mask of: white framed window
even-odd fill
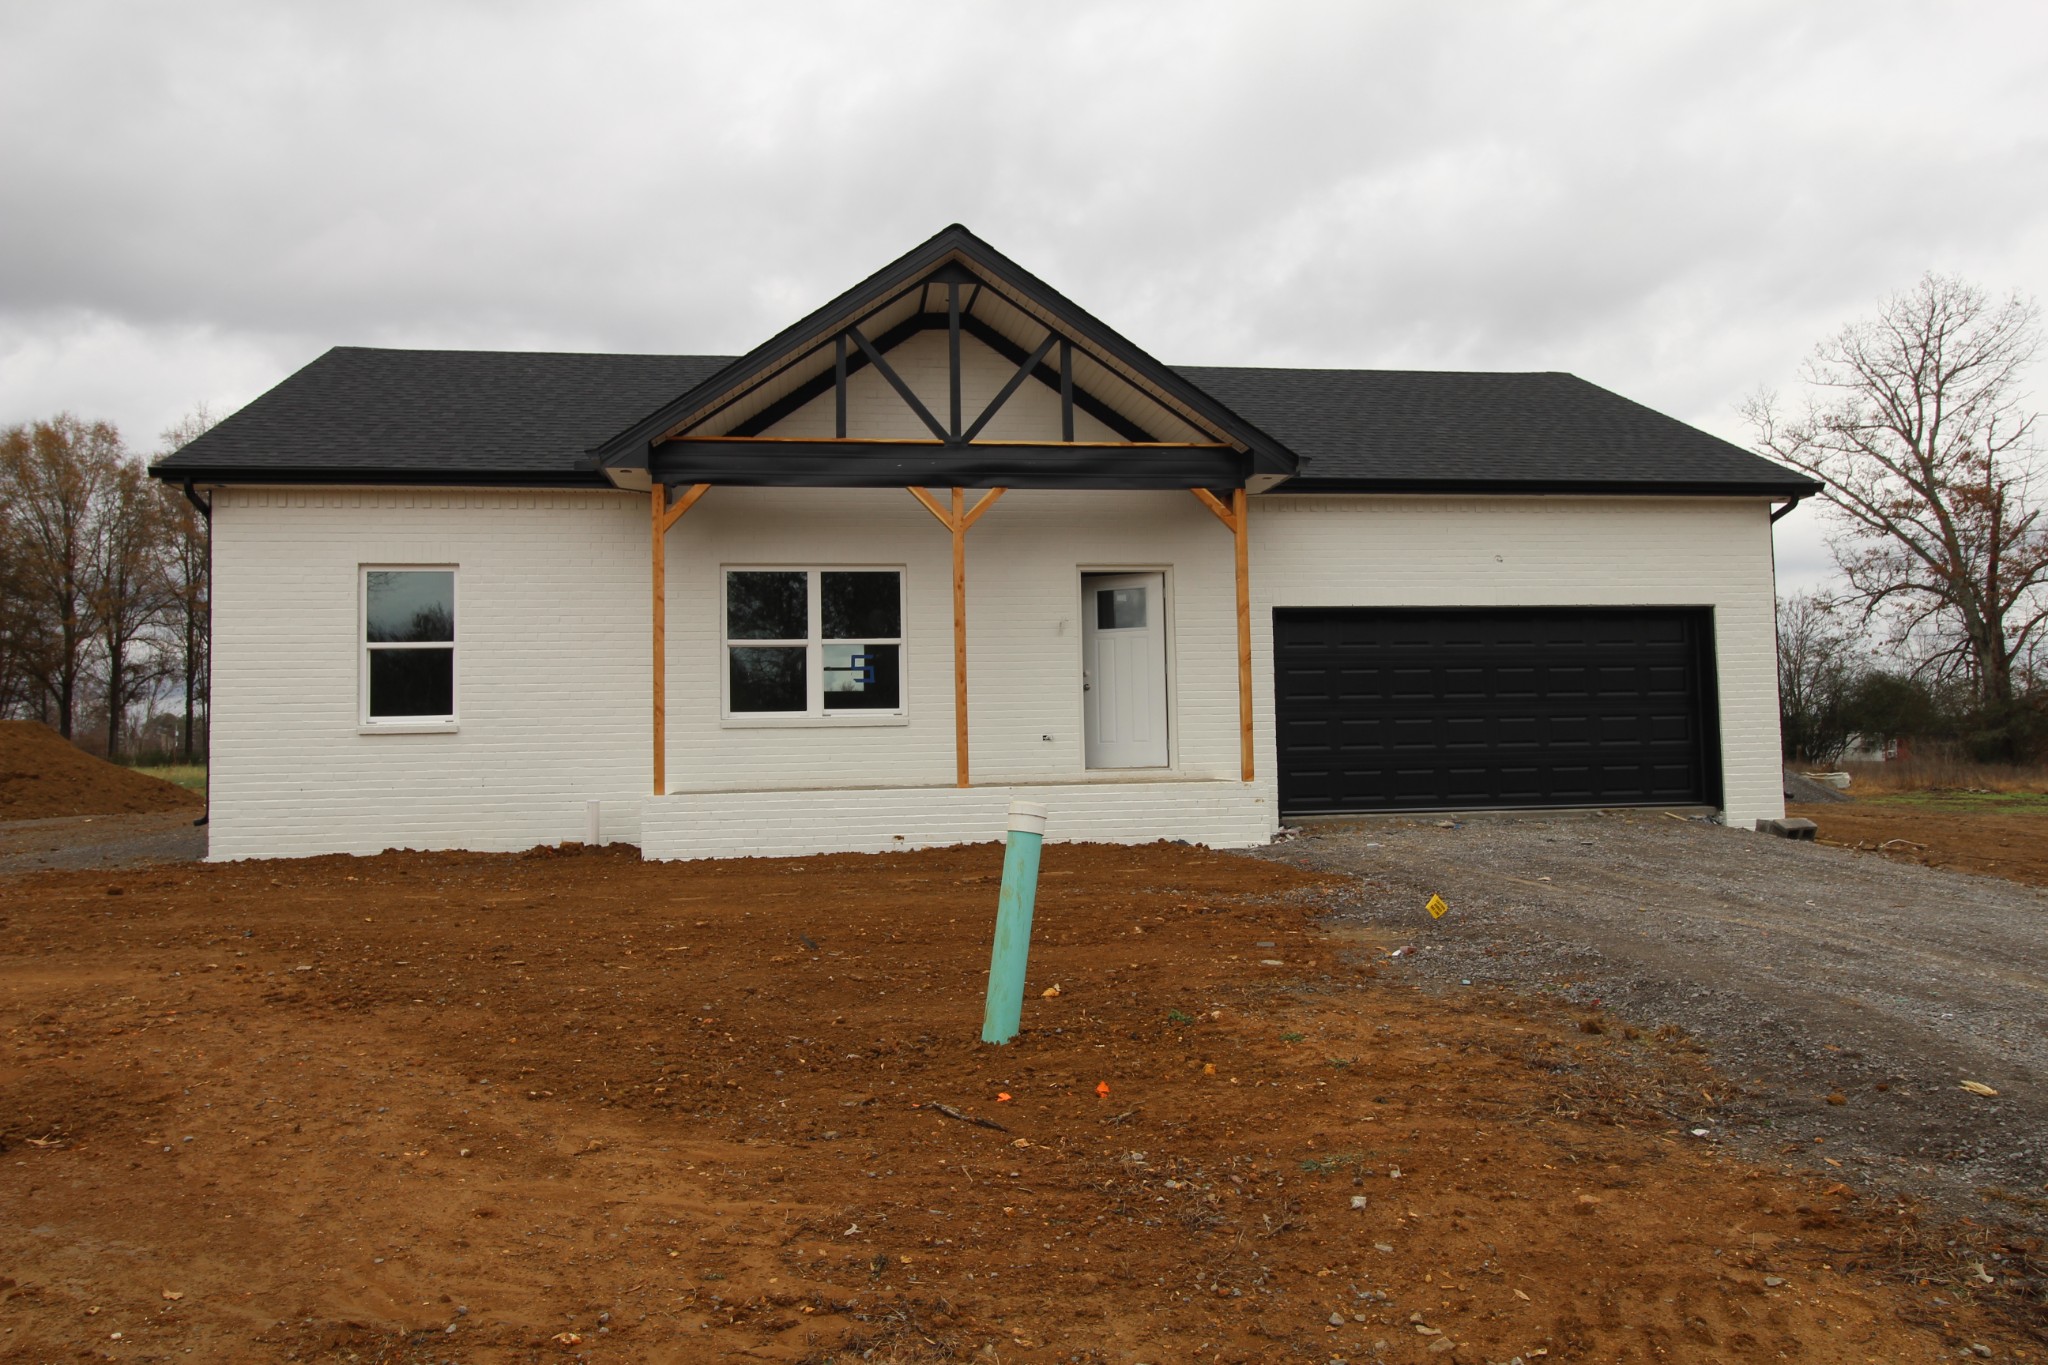
[[[724,714],[731,719],[815,718],[856,721],[903,715],[904,573],[900,567],[866,568],[727,567],[723,571]]]
[[[456,726],[457,664],[456,566],[365,565],[360,571],[359,656],[360,725],[366,729],[447,729]]]

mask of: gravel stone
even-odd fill
[[[1713,1139],[1759,1161],[1801,1160],[1836,1179],[1924,1197],[1943,1211],[2048,1229],[2034,1198],[2048,1179],[2048,892],[2013,882],[1932,869],[1654,811],[1467,816],[1448,829],[1435,819],[1385,817],[1313,824],[1257,854],[1353,879],[1331,902],[1332,927],[1357,932],[1373,954],[1424,987],[1453,993],[1474,986],[1546,992],[1649,1030],[1672,1023],[1693,1036],[1742,1095],[1733,1105],[1672,1115],[1675,1128],[1709,1128]],[[1441,893],[1451,912],[1433,922],[1422,906]],[[1988,1099],[1959,1088],[1966,1078],[2000,1091]]]

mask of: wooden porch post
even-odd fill
[[[665,486],[656,480],[651,487],[651,527],[652,737],[652,795],[665,795],[665,531]]]
[[[1248,536],[1248,497],[1244,488],[1233,490],[1232,506],[1234,515],[1234,557],[1239,673],[1241,780],[1248,783],[1254,778],[1254,725],[1253,718],[1251,625],[1249,591]]]
[[[665,795],[665,545],[668,530],[709,490],[710,484],[696,484],[671,508],[666,505],[666,487],[657,480],[651,487],[651,519],[652,755],[652,789],[655,796]]]
[[[969,734],[966,638],[965,533],[1007,490],[994,487],[969,510],[965,504],[965,489],[956,486],[950,490],[950,509],[944,508],[923,488],[911,487],[907,490],[951,532],[953,609],[956,754],[956,785],[962,789],[970,786]]]
[[[956,486],[950,491],[954,657],[956,753],[956,785],[961,788],[969,787],[969,736],[965,630],[966,626],[964,490]]]
[[[1250,782],[1254,776],[1254,743],[1248,549],[1248,500],[1244,488],[1233,489],[1228,507],[1209,490],[1197,487],[1190,490],[1233,533],[1240,714],[1241,781]]]

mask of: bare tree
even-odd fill
[[[120,437],[112,424],[86,423],[67,413],[47,421],[0,430],[0,497],[8,507],[10,545],[16,555],[20,602],[38,628],[37,648],[24,664],[55,716],[59,732],[70,739],[97,627],[94,609],[98,517],[107,486],[125,462]]]
[[[132,705],[155,687],[164,670],[158,654],[133,655],[134,646],[171,605],[164,565],[167,526],[163,499],[139,464],[125,459],[105,479],[94,541],[92,602],[102,663],[107,730],[107,759],[120,761],[127,718]]]
[[[14,524],[14,509],[10,501],[0,500],[0,718],[14,718],[28,711],[30,702],[37,699],[32,660],[44,652],[43,630],[26,603],[22,578],[22,556]]]
[[[210,611],[210,529],[206,516],[179,490],[159,485],[159,495],[163,500],[164,537],[162,571],[165,583],[164,644],[171,675],[181,681],[183,692],[182,752],[185,762],[194,762],[198,751],[195,718],[198,708],[209,703]],[[174,453],[213,426],[216,420],[202,403],[161,435],[160,456]]]
[[[1938,671],[1963,677],[1985,711],[2002,715],[2014,701],[2014,673],[2035,645],[2048,611],[2048,537],[2036,493],[2035,413],[2026,408],[2021,376],[2040,346],[2038,307],[2017,294],[1994,300],[1968,282],[1930,272],[1909,291],[1885,301],[1875,318],[1852,323],[1818,346],[1804,366],[1805,402],[1797,416],[1781,415],[1773,392],[1761,391],[1743,406],[1761,450],[1820,478],[1843,527],[1831,546],[1852,590],[1849,602],[1889,620],[1896,641],[1917,640]]]
[[[1849,703],[1862,668],[1856,638],[1832,601],[1812,593],[1799,593],[1777,602],[1778,668],[1782,751],[1787,759],[1831,764],[1839,759],[1851,735]]]

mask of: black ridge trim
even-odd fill
[[[779,442],[767,447],[744,442],[692,441],[666,443],[654,449],[650,473],[666,485],[701,483],[769,487],[1008,487],[1046,489],[1169,489],[1242,487],[1247,472],[1248,458],[1230,449],[1137,449],[1048,445],[962,446],[850,446],[827,442]]]

